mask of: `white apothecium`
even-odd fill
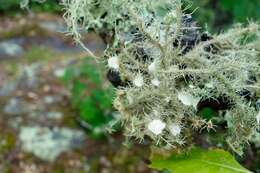
[[[181,131],[181,127],[177,124],[176,123],[172,123],[171,125],[170,123],[169,129],[172,135],[175,136],[179,135]]]
[[[110,57],[108,60],[108,67],[114,69],[118,70],[119,68],[119,61],[117,56],[113,56],[114,57]]]
[[[158,78],[155,78],[151,80],[151,82],[153,85],[158,87],[160,84],[160,80],[159,82]]]
[[[151,63],[148,67],[149,74],[150,73],[154,73],[156,70],[156,65],[157,65],[155,61]]]
[[[143,78],[144,77],[140,74],[138,74],[134,79],[133,81],[134,85],[138,87],[142,87],[144,83]]]
[[[148,130],[155,134],[156,135],[157,135],[161,134],[164,129],[166,126],[166,124],[159,119],[154,119],[156,120],[152,120],[148,125]]]
[[[205,86],[205,87],[210,88],[212,88],[210,89],[214,88],[214,83],[212,82],[208,82],[210,83],[206,83]]]
[[[183,104],[188,106],[192,106],[196,109],[198,102],[199,104],[200,99],[195,97],[190,94],[186,92],[179,92],[177,98],[178,96],[178,98]]]

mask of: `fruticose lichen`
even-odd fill
[[[117,96],[114,101],[115,106],[121,114],[121,119],[125,129],[125,136],[143,141],[148,136],[155,144],[163,146],[179,147],[191,145],[193,136],[205,129],[210,130],[216,129],[216,133],[222,133],[230,147],[240,155],[244,146],[259,126],[257,119],[259,112],[260,82],[260,31],[259,24],[251,22],[246,26],[239,24],[225,32],[215,35],[210,35],[199,28],[193,20],[190,14],[185,14],[187,9],[180,0],[64,0],[62,3],[66,11],[64,16],[68,25],[69,31],[79,43],[81,39],[81,33],[85,31],[94,30],[105,37],[109,37],[109,43],[102,60],[107,60],[109,69],[108,78],[117,88]],[[212,117],[201,116],[200,112],[206,108],[212,109],[218,113]],[[224,122],[224,128],[217,128],[223,125],[219,122]],[[85,47],[88,52],[95,56]]]

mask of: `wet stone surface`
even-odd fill
[[[4,113],[11,115],[20,115],[26,113],[28,111],[24,105],[23,101],[19,98],[11,98],[7,103],[5,107],[4,108]]]
[[[22,127],[20,131],[19,138],[20,139],[22,143],[22,147],[23,151],[32,153],[36,156],[46,161],[53,161],[63,152],[64,152],[80,147],[83,143],[85,138],[85,134],[82,131],[69,129],[67,128],[58,128],[56,127],[52,129],[51,128],[35,126],[36,127]]]
[[[19,44],[14,41],[10,40],[6,40],[8,41],[1,41],[0,44],[0,59],[3,58],[16,58],[14,57],[18,58],[23,56],[24,52],[24,48]]]

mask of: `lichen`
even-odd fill
[[[259,110],[256,106],[256,102],[259,98],[260,84],[260,31],[258,23],[251,22],[246,26],[239,24],[220,34],[209,36],[209,34],[201,33],[200,29],[192,22],[191,14],[185,14],[186,9],[180,0],[144,0],[140,1],[128,0],[64,0],[62,3],[66,11],[64,16],[68,25],[69,32],[81,44],[81,33],[93,29],[100,34],[105,30],[111,38],[107,49],[104,54],[103,58],[108,61],[108,66],[117,68],[110,69],[117,78],[111,78],[118,82],[117,95],[114,104],[121,114],[121,119],[125,129],[125,136],[143,141],[148,135],[157,145],[177,147],[190,145],[191,134],[206,129],[210,130],[219,125],[217,121],[227,121],[227,129],[224,135],[229,146],[236,152],[241,154],[243,147],[248,141],[258,126],[256,118]],[[218,111],[218,116],[210,119],[205,119],[199,115],[199,111],[206,105]],[[155,121],[159,121],[165,126],[160,133],[152,133],[150,125]],[[89,50],[85,47],[88,52],[96,58]],[[112,64],[113,57],[117,58]],[[174,131],[171,125],[174,124]]]

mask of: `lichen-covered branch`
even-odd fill
[[[259,125],[256,118],[259,113],[259,103],[260,93],[259,89],[260,73],[260,31],[258,23],[250,23],[246,26],[238,25],[223,33],[211,36],[207,32],[202,32],[193,20],[190,14],[185,14],[181,0],[144,0],[140,1],[130,0],[64,0],[63,4],[66,11],[64,16],[67,22],[70,33],[79,41],[81,37],[81,32],[87,32],[92,29],[99,33],[109,33],[112,38],[103,58],[108,61],[108,78],[117,88],[117,97],[114,104],[121,114],[126,136],[142,140],[148,135],[155,144],[163,146],[179,147],[192,145],[193,134],[198,133],[205,129],[209,130],[216,129],[215,133],[222,133],[231,149],[241,154],[244,146]],[[203,116],[202,112],[206,107],[215,111],[216,115],[209,117]],[[219,124],[224,121],[228,125]]]

